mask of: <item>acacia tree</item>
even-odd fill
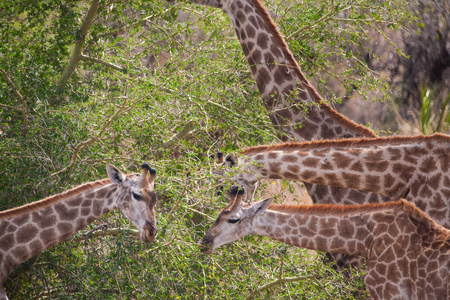
[[[190,299],[208,294],[211,299],[242,298],[242,290],[279,293],[280,298],[305,293],[317,298],[351,298],[351,292],[360,288],[361,280],[349,290],[343,288],[344,280],[328,269],[322,267],[321,260],[305,256],[299,251],[272,243],[260,243],[251,238],[215,257],[204,257],[198,254],[196,243],[223,202],[215,194],[217,184],[209,157],[218,150],[231,151],[247,146],[276,142],[277,138],[253,80],[242,50],[226,15],[220,11],[185,3],[168,3],[164,1],[20,1],[0,1],[0,154],[0,210],[43,198],[84,182],[105,177],[104,164],[110,162],[133,173],[144,160],[157,169],[158,190],[168,191],[158,208],[159,235],[157,245],[143,245],[136,241],[127,224],[113,213],[98,221],[108,223],[121,234],[91,241],[84,247],[80,245],[81,235],[42,254],[34,268],[18,276],[10,294],[19,298],[31,297],[76,298],[183,298]],[[335,76],[350,90],[356,85],[360,91],[383,88],[385,82],[377,80],[358,53],[349,44],[359,45],[361,39],[370,38],[365,27],[385,22],[394,27],[406,16],[402,9],[403,1],[390,1],[386,6],[370,0],[347,1],[319,1],[265,2],[294,54],[308,77],[314,79],[322,93],[332,100],[334,91],[326,85],[325,76]],[[258,290],[261,281],[287,284],[274,289],[271,283]],[[306,281],[306,285],[289,284],[285,277]],[[259,250],[250,250],[253,243],[259,243]]]

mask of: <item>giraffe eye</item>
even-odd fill
[[[142,196],[141,195],[134,192],[132,192],[132,194],[135,200],[136,198],[137,201],[141,201],[142,200]]]
[[[229,218],[228,223],[232,223],[232,224],[236,223],[241,219],[230,219]]]

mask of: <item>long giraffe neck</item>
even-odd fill
[[[241,45],[267,109],[272,123],[286,135],[279,136],[283,140],[296,140],[331,139],[357,137],[375,137],[376,135],[370,130],[351,121],[337,112],[324,102],[322,98],[302,73],[287,45],[264,6],[257,0],[218,1],[198,0],[193,0],[193,2],[205,5],[220,7],[226,12],[232,22]]]
[[[302,206],[291,206],[271,204],[267,210],[262,214],[255,216],[253,221],[252,234],[266,236],[275,239],[284,243],[313,250],[366,257],[371,243],[377,234],[374,230],[377,224],[373,218],[382,216],[383,219],[387,220],[392,219],[397,212],[395,207],[386,207],[385,203],[372,208],[353,206],[308,205]]]
[[[450,162],[450,137],[443,135],[436,135],[425,137],[400,137],[356,140],[323,141],[298,144],[283,144],[265,147],[256,147],[245,150],[242,161],[251,161],[243,164],[246,171],[237,176],[237,182],[246,185],[253,183],[259,178],[267,178],[296,180],[309,183],[356,189],[381,194],[392,199],[407,198],[445,227],[450,228]]]
[[[279,133],[279,138],[283,141],[293,140],[302,141],[359,137],[377,137],[372,131],[351,121],[337,112],[324,102],[321,97],[305,77],[277,28],[266,9],[259,0],[190,0],[195,3],[223,9],[232,21],[236,33],[259,89],[273,125]],[[354,203],[383,202],[389,200],[381,196],[363,191],[358,191],[326,186],[304,183],[314,203],[341,203],[350,201]]]
[[[110,180],[105,180],[94,183],[92,188],[66,198],[51,197],[29,205],[0,213],[0,266],[0,283],[5,278],[12,267],[21,263],[47,249],[83,228],[104,214],[115,208],[116,204],[114,200],[119,189],[111,186]]]

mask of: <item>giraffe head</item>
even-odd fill
[[[215,174],[223,179],[231,175],[233,176],[233,181],[244,188],[244,201],[249,203],[253,200],[256,189],[258,185],[257,178],[254,174],[249,172],[250,170],[248,161],[245,157],[234,154],[229,154],[225,155],[219,151],[214,158],[216,159],[215,164],[217,168]],[[217,191],[217,195],[222,194],[224,189],[223,186],[224,180],[220,180],[220,185]],[[240,173],[241,169],[246,171]],[[230,203],[232,202],[230,199]]]
[[[116,200],[116,205],[122,212],[127,219],[136,226],[140,233],[141,241],[148,242],[154,241],[157,233],[155,210],[156,202],[156,194],[154,191],[154,179],[156,175],[156,170],[152,168],[145,162],[142,166],[142,174],[137,178],[128,178],[114,166],[107,164],[107,172],[110,179],[121,191]]]
[[[261,214],[267,209],[273,198],[269,198],[252,204],[241,202],[244,195],[244,190],[237,187],[234,187],[231,192],[231,196],[230,205],[220,213],[214,224],[212,226],[201,240],[199,244],[199,248],[203,253],[208,254],[212,253],[217,248],[225,244],[230,243],[252,233],[252,227],[253,220],[256,215]]]

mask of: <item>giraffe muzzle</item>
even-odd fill
[[[155,224],[153,224],[149,222],[147,222],[142,231],[141,236],[141,240],[144,242],[151,242],[155,241],[158,230]]]
[[[207,235],[200,240],[198,245],[201,252],[205,254],[210,254],[214,251],[212,247],[212,242],[208,237]]]

